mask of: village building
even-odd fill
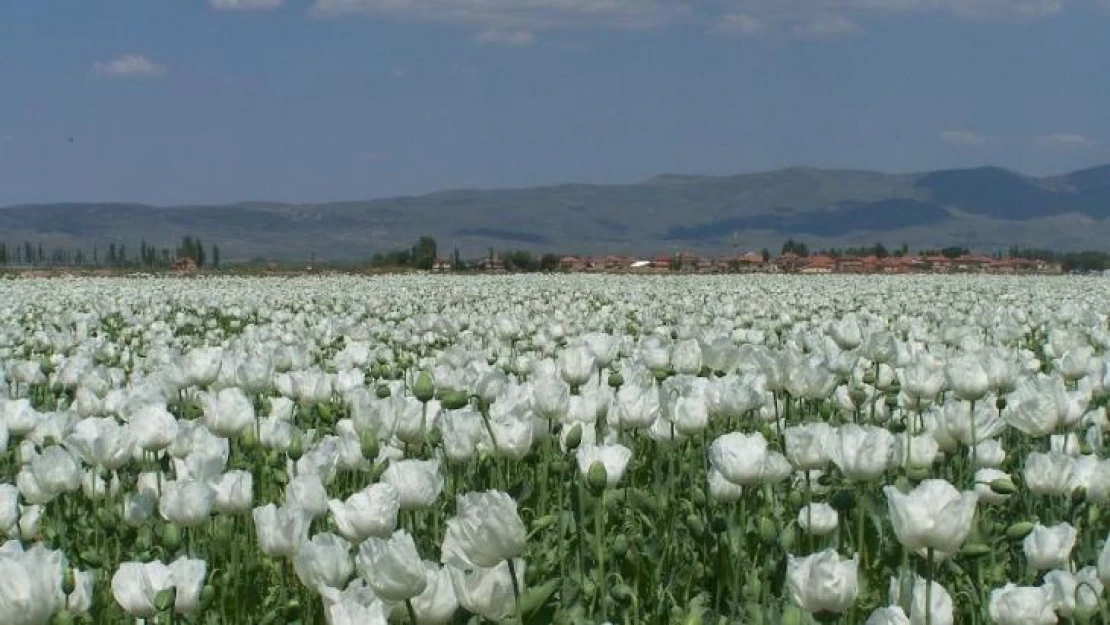
[[[799,271],[804,274],[828,274],[833,272],[836,268],[837,263],[835,259],[829,256],[822,255],[806,258]]]
[[[505,272],[504,262],[495,254],[490,256],[484,257],[477,262],[477,268],[483,271],[498,272]]]
[[[188,257],[183,257],[174,260],[171,267],[172,271],[183,273],[191,273],[197,271],[197,265],[195,259]]]
[[[587,268],[587,263],[583,258],[568,255],[560,258],[559,266],[561,270],[568,271],[581,271]]]

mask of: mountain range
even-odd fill
[[[421,196],[310,204],[268,202],[160,207],[129,203],[82,203],[19,205],[0,208],[0,240],[12,245],[28,240],[49,248],[106,246],[113,241],[137,248],[140,240],[160,246],[173,246],[185,235],[199,236],[206,245],[218,244],[227,262],[253,259],[359,261],[377,252],[406,247],[425,234],[436,238],[444,257],[457,247],[464,255],[483,255],[488,248],[583,254],[615,253],[648,255],[685,250],[709,254],[730,254],[739,249],[778,248],[787,237],[806,242],[810,249],[883,243],[891,248],[906,244],[912,249],[959,245],[983,252],[1015,245],[1062,250],[1104,249],[1110,236],[1110,164],[1051,177],[1035,177],[991,166],[904,174],[797,167],[766,172],[725,176],[661,175],[635,184],[603,185],[570,184],[532,188],[446,191]]]

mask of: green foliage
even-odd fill
[[[434,238],[427,236],[422,236],[413,247],[411,255],[413,264],[417,269],[428,270],[432,269],[437,259],[437,244]]]
[[[501,258],[506,270],[510,271],[525,272],[534,272],[540,269],[540,261],[531,254],[533,253],[523,250],[513,250],[502,253]]]
[[[788,239],[783,245],[781,250],[781,254],[793,253],[798,256],[805,257],[809,255],[808,247],[805,243],[797,242],[792,239]]]

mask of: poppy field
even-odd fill
[[[917,276],[411,276],[271,278],[69,278],[6,280],[0,292],[0,625],[82,623],[375,625],[384,623],[665,624],[1025,625],[1110,622],[1105,585],[1110,583],[1110,420],[1110,281],[1087,277]]]

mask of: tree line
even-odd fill
[[[191,258],[198,268],[220,268],[220,248],[214,244],[207,248],[199,237],[184,236],[177,248],[160,247],[141,240],[138,246],[129,248],[126,243],[110,242],[103,248],[95,244],[91,250],[77,247],[46,247],[41,243],[25,241],[20,244],[10,244],[0,241],[0,266],[63,267],[109,267],[151,269],[161,269],[170,268],[176,260]]]
[[[835,258],[849,258],[873,256],[879,258],[908,256],[910,252],[908,244],[903,243],[900,247],[892,249],[887,248],[882,242],[867,246],[821,249],[814,255],[823,255]],[[921,249],[917,250],[916,254],[922,256],[943,256],[949,258],[957,258],[970,253],[968,248],[960,246],[945,246],[945,247]],[[811,255],[805,243],[788,239],[782,246],[781,254],[791,253],[803,257]]]

